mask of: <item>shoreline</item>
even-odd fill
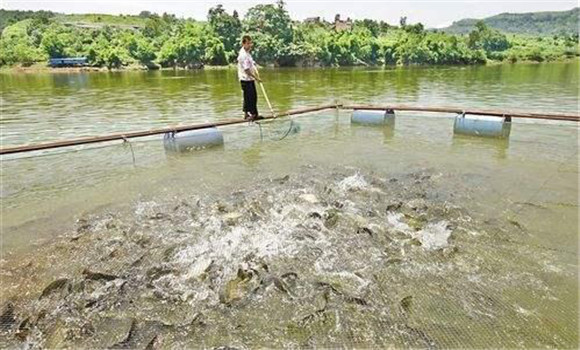
[[[48,73],[69,73],[92,72],[112,72],[149,71],[192,71],[215,70],[235,70],[236,66],[232,64],[228,65],[206,65],[196,69],[184,68],[168,68],[148,69],[146,66],[132,65],[121,68],[108,69],[107,67],[92,67],[88,66],[80,67],[60,67],[58,68],[50,67],[46,64],[35,64],[29,67],[17,66],[6,66],[0,67],[0,73],[19,74]],[[266,69],[277,68],[292,68],[315,69],[342,68],[376,68],[389,69],[412,68],[458,67],[490,66],[505,65],[532,64],[555,63],[568,63],[580,60],[580,56],[571,58],[538,62],[529,60],[513,62],[505,61],[495,61],[491,60],[484,64],[471,64],[463,65],[459,64],[445,65],[373,65],[363,66],[359,65],[339,66],[317,66],[319,65],[307,66],[277,67],[270,64],[261,67]]]

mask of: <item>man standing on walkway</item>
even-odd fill
[[[255,83],[255,81],[261,82],[257,68],[253,59],[250,53],[253,44],[250,36],[244,35],[242,39],[242,47],[239,52],[238,59],[238,75],[243,93],[243,108],[245,119],[250,120],[263,119],[258,115],[257,104],[257,93]]]

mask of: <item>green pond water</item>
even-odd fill
[[[578,126],[572,122],[514,120],[508,141],[453,135],[453,114],[397,113],[394,128],[351,126],[349,110],[330,110],[292,118],[301,130],[279,141],[291,124],[287,118],[263,125],[247,124],[223,127],[225,146],[176,155],[165,152],[161,137],[2,157],[1,182],[2,214],[2,326],[0,344],[7,346],[59,347],[210,348],[226,345],[241,348],[268,347],[428,347],[573,348],[578,342]],[[2,146],[6,146],[235,118],[241,115],[241,92],[234,70],[210,71],[18,74],[0,74]],[[399,104],[578,113],[580,63],[527,64],[472,67],[381,69],[276,69],[262,72],[271,102],[280,111],[333,103]],[[260,111],[268,113],[263,97],[259,95]]]

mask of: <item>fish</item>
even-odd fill
[[[84,269],[82,273],[85,277],[86,279],[98,281],[99,280],[111,281],[119,278],[118,276],[104,273],[97,272],[93,272],[87,269]]]
[[[145,349],[146,350],[155,350],[160,348],[162,344],[162,339],[159,335],[155,335],[149,342],[146,346]]]
[[[61,278],[63,279],[58,279],[52,282],[46,287],[44,289],[41,294],[39,298],[39,300],[46,297],[56,291],[62,290],[63,288],[71,286],[70,285],[70,280],[67,278]]]
[[[131,348],[131,344],[130,343],[135,336],[136,330],[137,321],[134,319],[132,319],[130,327],[125,338],[121,341],[111,346],[111,349],[126,349]]]
[[[410,295],[405,297],[400,300],[400,305],[403,310],[404,311],[408,313],[410,311],[412,304],[413,297]]]

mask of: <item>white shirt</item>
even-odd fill
[[[239,52],[238,59],[238,74],[239,80],[246,81],[252,81],[255,79],[247,74],[246,74],[245,70],[249,69],[253,72],[255,69],[255,64],[253,59],[249,52],[248,52],[242,47]]]

